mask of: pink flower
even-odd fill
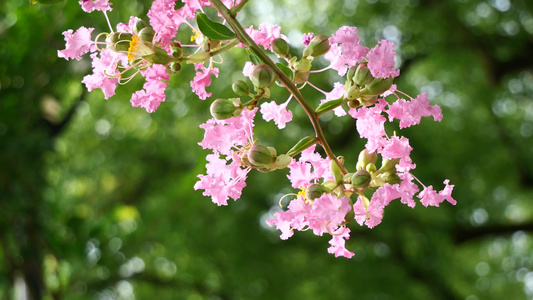
[[[273,214],[275,218],[267,221],[268,226],[276,226],[276,228],[282,231],[280,238],[286,240],[294,234],[292,229],[301,230],[308,226],[308,216],[312,208],[310,203],[305,200],[302,196],[298,196],[295,200],[292,200],[288,206],[288,210],[283,212],[277,212]]]
[[[271,44],[275,38],[282,38],[288,41],[288,40],[285,36],[281,35],[281,28],[280,26],[267,23],[260,24],[258,31],[251,26],[245,30],[248,34],[258,45],[262,45],[265,48],[271,50]]]
[[[399,75],[400,70],[394,70],[395,62],[394,60],[395,52],[393,51],[394,45],[393,43],[387,40],[382,40],[374,48],[369,51],[367,55],[368,63],[368,68],[370,69],[372,76],[381,78],[396,77]]]
[[[413,147],[410,147],[408,138],[402,137],[394,136],[386,141],[382,151],[380,151],[384,159],[389,159],[409,157]]]
[[[322,178],[326,180],[330,179],[332,176],[329,167],[330,166],[329,159],[325,159],[320,156],[320,154],[314,152],[316,145],[313,145],[302,152],[299,161],[293,160],[288,166],[290,172],[288,176],[287,176],[291,182],[292,187],[297,188],[303,188],[309,186],[312,181]]]
[[[203,64],[199,63],[200,64],[195,64],[195,68],[197,72],[193,80],[190,84],[194,93],[198,95],[200,99],[204,100],[212,95],[212,93],[207,93],[205,89],[207,87],[210,85],[212,80],[210,76],[212,74],[218,77],[219,72],[218,68],[209,69],[205,68]]]
[[[337,257],[342,256],[349,258],[353,257],[354,253],[350,251],[345,248],[345,240],[349,239],[350,235],[349,237],[350,229],[348,228],[340,228],[333,232],[333,233],[332,239],[328,242],[331,246],[327,249],[329,254],[334,254],[336,258]]]
[[[227,201],[230,198],[236,200],[240,198],[243,189],[246,185],[245,181],[250,168],[242,168],[239,162],[232,160],[228,165],[226,159],[221,159],[216,151],[215,153],[207,156],[208,165],[206,165],[207,171],[207,175],[197,175],[200,179],[194,186],[194,190],[202,189],[204,190],[203,195],[212,197],[212,201],[219,206],[228,204]]]
[[[341,57],[338,57],[335,64],[333,64],[332,55],[325,57],[332,62],[332,67],[337,70],[341,76],[345,74],[347,68],[354,66],[363,59],[368,51],[369,49],[359,44],[359,38],[357,34],[357,27],[342,26],[344,27],[339,28],[335,34],[333,34],[330,40],[330,45],[339,44],[340,46]],[[338,49],[333,50],[338,53]]]
[[[64,58],[67,60],[73,58],[80,61],[82,55],[90,51],[95,51],[96,47],[94,43],[91,39],[91,34],[94,28],[86,28],[81,26],[74,34],[72,28],[64,32],[63,33],[66,43],[66,48],[63,50],[58,50],[58,57]]]
[[[454,205],[458,202],[451,197],[454,185],[449,185],[449,180],[444,180],[445,188],[438,193],[434,191],[432,186],[425,187],[423,191],[419,193],[418,197],[420,198],[421,203],[425,206],[438,206],[445,200]]]
[[[291,121],[293,116],[291,111],[287,110],[287,106],[290,100],[289,100],[284,103],[278,106],[275,101],[270,102],[266,102],[261,105],[261,109],[260,111],[262,115],[264,120],[267,121],[273,120],[280,130],[281,129],[285,128],[287,122]]]
[[[322,196],[314,200],[312,205],[312,209],[307,217],[309,221],[308,227],[312,229],[314,234],[320,236],[324,233],[331,233],[345,221],[345,216],[351,209],[348,197],[337,198],[336,196],[328,194],[323,194]]]
[[[384,126],[386,119],[381,113],[386,104],[383,99],[381,99],[375,106],[369,107],[362,107],[358,109],[351,109],[349,112],[351,116],[357,119],[356,124],[357,131],[359,132],[360,136],[368,139],[366,146],[369,152],[373,152],[383,145],[384,141],[384,136],[386,135]]]
[[[127,24],[125,23],[121,23],[117,24],[117,32],[124,32],[133,33],[133,29],[136,22],[141,21],[141,19],[135,16],[130,16],[130,18]]]
[[[355,220],[360,226],[367,225],[368,228],[372,228],[381,223],[383,216],[383,206],[375,204],[373,206],[372,201],[366,210],[364,207],[363,201],[359,195],[357,202],[353,205],[353,209],[355,214]],[[378,203],[379,201],[375,202]]]
[[[427,97],[427,93],[423,93],[410,101],[405,101],[404,99],[400,99],[389,106],[388,112],[390,122],[395,118],[400,120],[399,128],[406,128],[420,123],[421,117],[433,116],[435,121],[441,121],[443,117],[441,109],[438,105],[431,106]]]
[[[310,42],[315,36],[315,34],[313,33],[305,33],[307,34],[303,34],[302,38],[302,42],[304,46],[308,46]]]
[[[112,11],[111,4],[110,2],[109,4],[109,0],[80,0],[79,3],[82,7],[82,8],[85,12],[90,13],[94,11],[94,10],[103,11]]]
[[[146,78],[146,82],[143,87],[144,90],[138,91],[132,95],[131,102],[132,106],[136,107],[140,106],[146,109],[146,111],[150,113],[155,111],[159,106],[161,102],[165,101],[165,90],[170,78],[164,65],[154,64],[151,68],[141,71],[141,74]]]
[[[336,44],[332,44],[330,50],[325,54],[324,58],[329,61],[331,62],[330,67],[331,68],[338,71],[339,76],[344,76],[346,73],[348,69],[348,59],[347,59],[342,55],[340,46]]]
[[[218,120],[212,119],[201,125],[199,127],[205,130],[204,139],[198,144],[205,149],[212,149],[224,155],[229,155],[232,153],[231,149],[236,146],[242,146],[249,142],[253,137],[253,120],[258,108],[252,110],[244,109],[239,117],[225,120]]]
[[[194,13],[196,9],[192,9],[187,3],[179,9],[175,11],[175,4],[176,0],[155,0],[152,5],[147,15],[150,20],[150,24],[156,33],[154,40],[163,45],[168,45],[175,36],[180,25],[187,19],[192,19],[196,16]]]
[[[249,61],[247,61],[244,66],[243,69],[243,74],[245,77],[249,77],[250,73],[254,66],[254,64]]]
[[[86,86],[89,92],[96,88],[102,89],[105,99],[107,99],[115,94],[116,84],[119,82],[118,77],[110,77],[108,76],[118,75],[117,65],[122,60],[127,60],[127,55],[123,53],[118,53],[108,49],[104,49],[100,54],[99,58],[96,53],[91,54],[93,70],[93,74],[85,76],[82,81]]]

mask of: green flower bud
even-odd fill
[[[349,100],[356,100],[359,98],[360,94],[360,87],[355,85],[354,85],[350,87],[349,88],[347,91],[347,97],[345,97]]]
[[[301,72],[309,72],[312,66],[312,61],[311,59],[303,58],[297,63],[295,70]]]
[[[354,173],[351,179],[351,183],[354,187],[359,188],[366,188],[370,183],[372,179],[372,177],[370,173],[365,170],[359,170],[355,173]]]
[[[302,84],[308,81],[310,73],[311,72],[301,72],[297,71],[295,74],[294,83],[297,84]]]
[[[386,178],[385,182],[390,184],[392,185],[398,183],[402,182],[401,181],[400,177],[396,174],[388,174]]]
[[[174,74],[180,71],[181,70],[181,66],[180,64],[175,62],[171,62],[167,67],[167,71],[171,74]]]
[[[289,157],[291,156],[284,154],[280,154],[276,159],[275,164],[275,168],[278,169],[283,169],[287,167],[292,161],[292,157]]]
[[[218,120],[223,120],[238,116],[242,110],[242,109],[235,105],[234,101],[226,99],[217,99],[211,104],[210,109],[211,115]]]
[[[274,53],[279,56],[279,57],[284,58],[288,57],[289,50],[289,45],[284,39],[280,38],[276,38],[272,43],[272,48]]]
[[[323,185],[319,184],[312,184],[306,188],[305,194],[308,199],[312,200],[316,199],[320,197],[325,193],[329,192],[330,190]]]
[[[106,39],[107,44],[107,48],[113,50],[111,51],[120,52],[127,52],[130,46],[130,42],[131,42],[133,37],[132,34],[128,33],[115,32],[113,33],[108,35]]]
[[[396,165],[399,163],[400,159],[401,158],[397,158],[395,159],[384,159],[381,167],[378,171],[378,173],[385,173],[396,174]]]
[[[288,151],[287,154],[288,156],[293,157],[299,154],[304,150],[314,145],[318,142],[317,138],[312,136],[308,136],[303,138]]]
[[[220,41],[218,40],[213,40],[209,38],[204,35],[200,35],[200,36],[197,42],[199,42],[203,51],[208,52],[215,50],[219,48],[220,48]]]
[[[242,80],[237,80],[232,84],[232,88],[235,93],[240,96],[246,96],[250,94],[250,90],[247,84]]]
[[[309,45],[305,48],[303,53],[303,57],[317,57],[322,55],[328,52],[331,46],[330,47],[329,39],[327,36],[323,35],[317,35],[310,41]]]
[[[357,100],[352,100],[348,102],[348,106],[351,108],[359,108],[361,106],[361,102],[360,102]]]
[[[133,32],[137,35],[139,35],[139,33],[143,28],[147,27],[147,25],[144,21],[140,20],[136,22],[133,27]]]
[[[343,176],[341,170],[335,160],[331,160],[330,163],[330,169],[334,178],[337,183],[341,183],[343,179]],[[344,158],[343,156],[339,156],[337,159],[341,165],[344,165]]]
[[[174,58],[178,58],[182,57],[183,52],[182,48],[180,44],[176,42],[170,44],[170,48],[172,55]]]
[[[266,166],[274,162],[276,157],[272,155],[271,150],[267,147],[257,144],[255,144],[248,152],[248,159],[252,165],[259,167]]]
[[[358,170],[365,169],[368,164],[375,164],[377,160],[377,153],[375,152],[370,153],[367,149],[363,149],[360,153],[358,157],[358,161],[356,165],[356,169]]]
[[[365,62],[358,65],[355,73],[353,76],[353,80],[356,84],[361,85],[366,85],[370,83],[374,80],[374,78],[371,74],[366,62]]]
[[[374,95],[379,95],[383,93],[388,90],[391,86],[393,82],[394,78],[392,77],[388,77],[390,78],[376,78],[366,85],[364,89],[362,89],[360,94],[361,96]]]
[[[353,82],[353,78],[356,72],[357,68],[358,67],[352,66],[354,67],[350,67],[347,72],[347,79],[349,82]]]
[[[363,105],[367,107],[373,105],[377,102],[378,98],[378,96],[376,95],[370,96],[372,97],[365,96],[361,98],[362,102]]]
[[[273,71],[268,65],[264,64],[261,64],[254,66],[252,70],[251,69],[250,74],[249,76],[254,86],[258,88],[263,88],[267,87],[273,82],[274,78],[274,73]]]
[[[138,35],[142,42],[152,42],[155,34],[155,31],[150,27],[144,27],[146,28],[142,28],[139,32]]]

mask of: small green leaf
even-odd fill
[[[223,24],[217,23],[211,20],[203,13],[197,13],[197,22],[200,32],[207,37],[214,40],[230,40],[236,37],[235,33],[231,31],[228,27],[224,26]]]
[[[30,0],[30,4],[32,5],[36,4],[45,5],[51,5],[60,3],[66,1],[64,0]]]
[[[276,63],[276,66],[286,75],[292,80],[293,80],[293,71],[288,67],[280,63]]]
[[[344,102],[344,98],[341,98],[339,99],[328,101],[319,105],[316,109],[315,112],[317,114],[321,114],[329,111],[339,106]]]
[[[263,63],[257,55],[256,55],[248,49],[246,50],[248,53],[249,59],[254,65],[258,65]]]
[[[286,154],[292,157],[293,157],[299,154],[304,150],[310,147],[318,142],[318,138],[311,136],[309,136],[302,139],[293,147]]]

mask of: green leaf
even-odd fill
[[[254,65],[258,65],[263,63],[259,57],[248,49],[246,50],[248,53],[249,59]]]
[[[304,150],[310,147],[318,142],[318,138],[311,136],[309,136],[302,139],[293,147],[286,154],[292,157],[293,157],[299,154]]]
[[[293,80],[293,72],[290,68],[286,66],[281,63],[276,63],[276,66],[285,74],[292,80]]]
[[[329,111],[339,106],[345,101],[344,98],[339,98],[339,99],[328,101],[319,105],[316,109],[315,112],[317,114],[321,114]]]
[[[217,23],[211,20],[203,13],[197,13],[197,22],[200,32],[207,37],[214,40],[230,40],[236,37],[235,33],[231,31],[228,27],[224,26],[223,24]]]

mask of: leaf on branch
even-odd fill
[[[284,74],[288,76],[291,80],[292,82],[294,75],[293,77],[293,72],[290,68],[286,66],[281,63],[276,63],[276,65]]]
[[[248,52],[249,59],[254,65],[258,65],[263,63],[259,57],[254,53],[252,52],[248,49],[245,50]]]
[[[335,108],[340,105],[344,100],[344,98],[339,98],[339,99],[328,101],[319,105],[316,109],[315,112],[317,114],[321,114],[325,112],[327,112]]]
[[[197,22],[199,30],[203,34],[207,37],[213,40],[230,40],[236,37],[235,33],[221,23],[217,23],[211,20],[203,13],[197,13]]]
[[[304,150],[312,146],[318,142],[317,138],[312,136],[308,136],[303,138],[293,147],[286,154],[292,157],[293,157],[299,154]]]
[[[30,0],[30,4],[32,5],[36,4],[43,5],[51,5],[60,3],[66,1],[64,0]]]

